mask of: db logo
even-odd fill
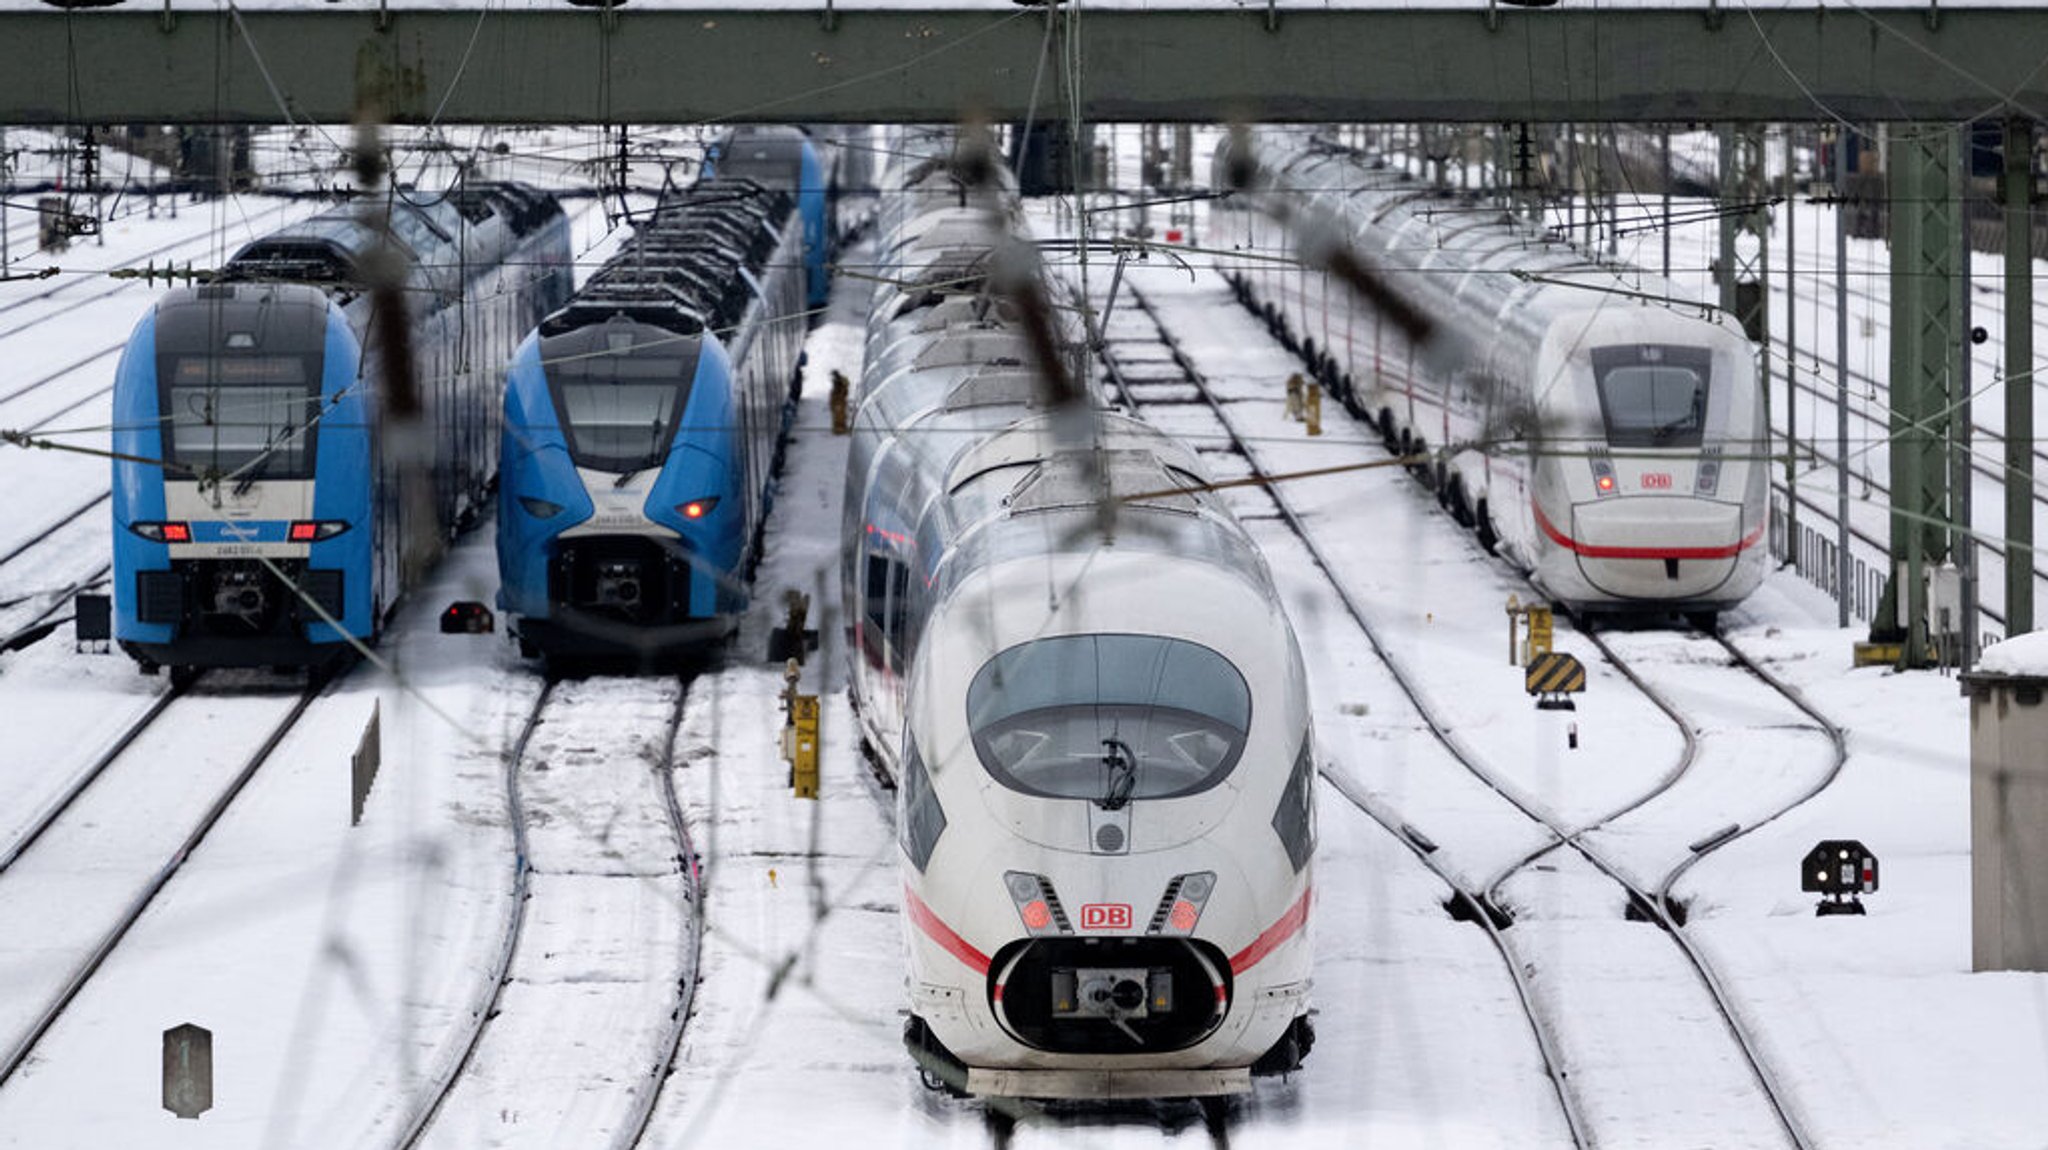
[[[1670,489],[1673,485],[1673,476],[1668,473],[1644,472],[1641,478],[1641,484],[1646,489]]]
[[[1132,922],[1131,907],[1127,904],[1084,904],[1081,909],[1081,925],[1083,930],[1129,930]]]

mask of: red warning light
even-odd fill
[[[310,521],[296,521],[290,524],[288,531],[288,541],[293,542],[310,542],[315,540],[318,530],[317,524]]]
[[[1038,899],[1025,904],[1020,912],[1022,920],[1028,929],[1037,930],[1044,928],[1051,922],[1051,913],[1045,901]]]
[[[169,522],[162,525],[162,537],[165,542],[174,543],[186,543],[191,541],[191,533],[188,524],[181,522]]]

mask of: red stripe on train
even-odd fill
[[[1301,929],[1307,922],[1313,888],[1305,890],[1295,904],[1245,948],[1230,958],[1229,963],[1233,975],[1240,975],[1267,956]]]
[[[986,974],[991,964],[989,956],[975,948],[943,922],[934,911],[906,886],[904,893],[906,911],[914,924],[941,946],[977,973]]]
[[[1667,560],[1731,558],[1757,544],[1763,535],[1765,525],[1761,523],[1745,537],[1733,544],[1705,547],[1654,548],[1599,545],[1577,541],[1560,531],[1544,513],[1540,505],[1533,500],[1531,504],[1537,524],[1552,541],[1583,557],[1599,559],[1628,559]]]

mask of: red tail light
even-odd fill
[[[150,541],[170,543],[187,543],[191,541],[191,532],[188,524],[184,522],[152,522],[144,521],[130,524],[130,530],[137,535]]]
[[[703,517],[718,505],[719,499],[715,495],[677,505],[678,512],[688,520],[697,520]]]
[[[333,521],[293,521],[288,527],[288,541],[296,543],[308,543],[326,540],[340,534],[348,529],[349,524],[344,521]]]

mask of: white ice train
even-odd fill
[[[965,1094],[1038,1098],[1213,1097],[1248,1091],[1252,1075],[1295,1069],[1314,1037],[1309,1025],[1314,759],[1300,651],[1259,552],[1214,495],[1196,490],[1202,470],[1192,452],[1145,424],[1097,408],[1051,410],[1012,305],[993,300],[982,279],[1013,224],[997,196],[930,194],[913,213],[894,209],[907,180],[929,192],[947,173],[911,164],[884,193],[881,288],[874,301],[849,461],[843,579],[854,695],[868,746],[897,781],[910,1018],[904,1039],[928,1081]]]
[[[1344,245],[1409,309],[1434,323],[1434,334],[1421,349],[1388,314],[1329,273],[1296,262],[1222,259],[1239,295],[1306,356],[1331,392],[1380,429],[1391,449],[1420,452],[1448,448],[1424,474],[1451,513],[1528,570],[1554,599],[1581,613],[1684,613],[1705,626],[1756,589],[1765,565],[1767,443],[1755,348],[1732,321],[1707,319],[1673,287],[1658,277],[1602,265],[1493,209],[1440,197],[1358,152],[1336,147],[1298,130],[1263,130],[1218,148],[1217,187],[1252,179],[1244,193],[1221,200],[1210,219],[1217,247],[1278,257]]]

